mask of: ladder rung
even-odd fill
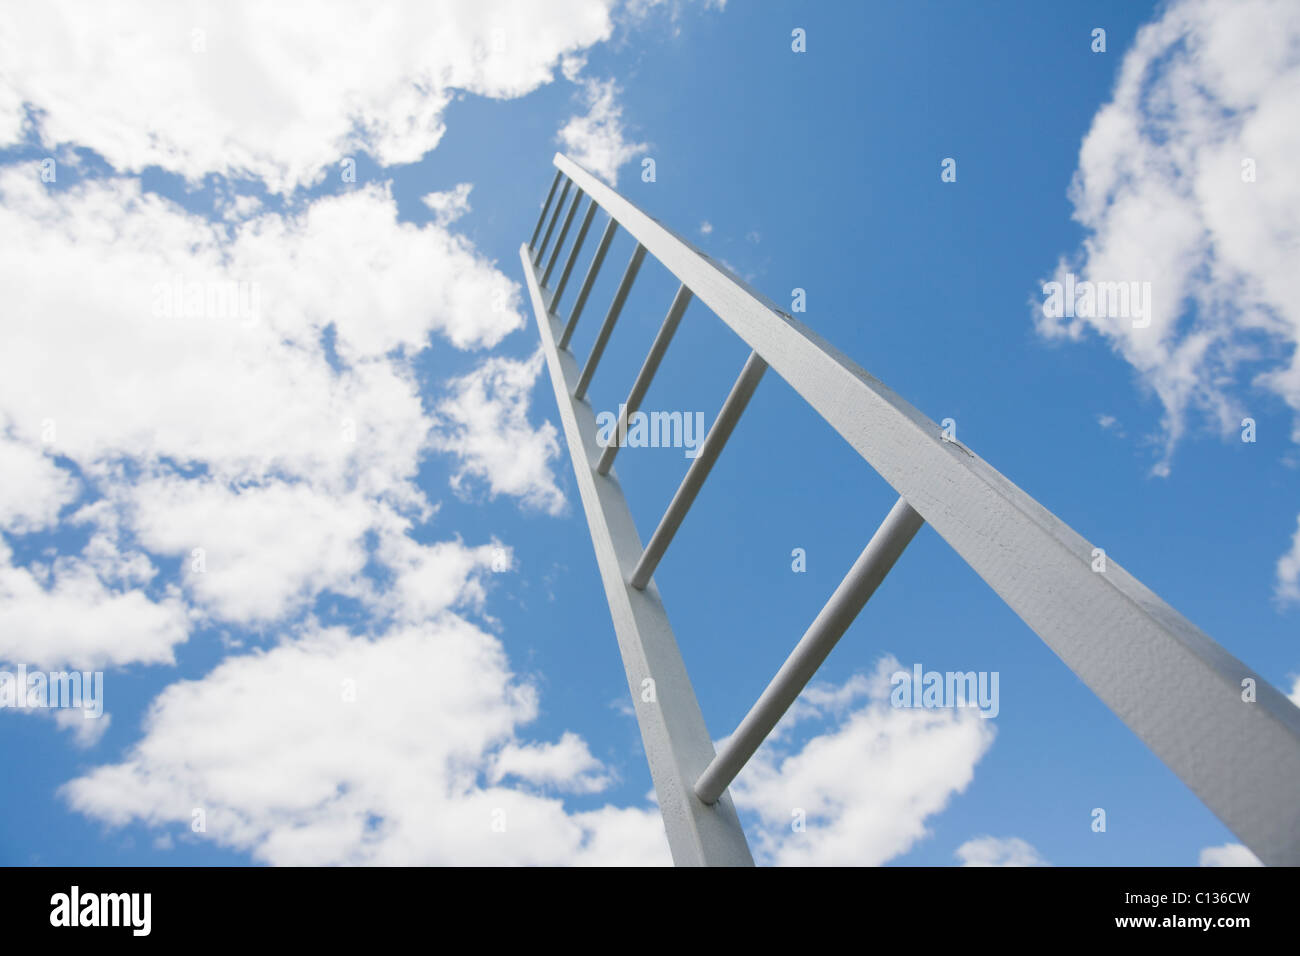
[[[706,804],[714,804],[766,738],[815,673],[924,523],[920,515],[901,496],[847,574],[757,701],[695,783],[694,792]]]
[[[542,210],[528,245],[530,250],[534,247],[541,229],[543,223],[550,208],[556,190],[563,174],[558,168],[549,190]]]
[[[692,292],[683,284],[679,288],[650,350],[622,408],[612,444],[605,448],[596,468],[597,473],[601,475],[607,474],[619,449],[619,437],[625,434],[629,419],[639,408],[672,338],[692,298]]]
[[[611,218],[607,224],[580,290],[570,317],[557,344],[559,349],[567,348],[595,281],[618,226],[617,221]]]
[[[566,178],[549,223],[540,245],[533,258],[535,264],[540,263],[545,251],[572,183],[572,181]]]
[[[549,301],[548,310],[553,314],[561,296],[566,287],[571,274],[596,212],[599,207],[595,200],[590,200],[587,210],[580,225],[573,247],[567,259],[554,292]]]
[[[591,351],[581,373],[574,392],[574,401],[582,401],[599,362],[646,254],[645,247],[637,243]]]
[[[768,366],[757,352],[752,352],[705,438],[698,455],[693,461],[638,562],[629,581],[630,585],[639,590],[644,589],[726,443]]]
[[[541,280],[541,285],[545,287],[562,248],[577,209],[584,195],[582,188],[576,188],[574,198],[564,219],[560,232]]]

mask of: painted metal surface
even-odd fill
[[[557,169],[531,238],[528,244],[529,249],[532,249],[535,245],[542,226],[550,209],[556,191],[562,178],[563,174]]]
[[[540,244],[536,249],[533,256],[533,262],[540,262],[544,254],[566,199],[568,192],[572,185],[572,179],[564,178],[561,192],[554,206],[554,210]]]
[[[716,801],[756,751],[813,676],[925,522],[901,497],[893,507],[854,564],[777,673],[695,785],[696,794],[707,804]]]
[[[640,589],[645,587],[683,521],[741,417],[768,366],[756,352],[752,352],[731,390],[667,508],[636,566],[630,580],[632,587]]]
[[[541,280],[542,287],[546,287],[550,280],[550,276],[559,256],[579,205],[584,197],[582,190],[578,189],[563,221],[560,232]]]
[[[619,436],[626,436],[629,419],[639,408],[643,400],[692,297],[688,288],[682,284],[676,294],[665,318],[621,409],[615,432],[615,439],[603,451],[596,468],[597,473],[601,475],[607,474],[620,447]]]
[[[608,238],[617,222],[808,402],[991,587],[1062,660],[1264,863],[1300,865],[1300,712],[1286,696],[1200,631],[1108,556],[1104,572],[1093,571],[1093,545],[963,445],[943,439],[940,427],[812,331],[568,158],[556,154],[555,167],[611,216]],[[533,297],[561,407],[576,471],[597,486],[582,492],[597,550],[615,551],[617,565],[626,576],[639,559],[627,552],[636,536],[628,517],[615,546],[600,540],[591,508],[601,509],[603,489],[593,471],[594,421],[587,406],[570,401],[576,363],[546,335],[557,321],[543,308],[540,288]],[[653,581],[640,593],[623,578],[605,584],[616,623],[638,624],[628,605],[641,593],[662,613]],[[537,282],[525,246],[521,254],[531,286]],[[670,812],[699,812],[679,800]],[[697,718],[698,706],[692,693],[687,711]],[[560,342],[566,346],[580,306]],[[1244,682],[1253,682],[1254,698],[1242,692]],[[595,268],[583,286],[588,293]],[[718,806],[730,806],[725,793]]]
[[[562,333],[559,344],[560,349],[567,348],[577,324],[583,312],[596,278],[617,230],[618,223],[612,217],[605,228],[576,299],[568,321]]]
[[[547,303],[549,309],[553,311],[557,309],[587,235],[596,212],[599,207],[595,202],[589,200],[587,210],[581,223],[572,249],[553,292]]]
[[[583,399],[620,315],[646,255],[645,249],[638,244],[634,250],[586,361],[581,371],[574,395],[579,400]]]
[[[725,794],[714,806],[705,805],[693,792],[693,783],[716,755],[657,588],[653,584],[642,591],[630,587],[626,580],[641,551],[639,537],[615,473],[598,477],[593,466],[601,450],[597,444],[595,415],[588,403],[572,398],[579,374],[575,357],[557,347],[560,323],[543,305],[543,295],[526,245],[521,247],[520,255],[559,408],[561,420],[592,539],[673,860],[678,865],[753,865],[753,861],[731,798]]]

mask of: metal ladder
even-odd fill
[[[1266,864],[1300,865],[1300,709],[1254,671],[1236,659],[1110,559],[1103,574],[1092,570],[1093,546],[968,449],[943,437],[940,427],[814,333],[567,157],[555,154],[556,171],[532,237],[519,251],[674,863],[678,865],[753,865],[752,857],[727,788],[816,671],[921,526],[927,522],[1059,657]],[[652,575],[769,365],[901,495],[869,543],[720,753],[716,754]],[[649,542],[643,548],[612,465],[618,442],[601,448],[586,391],[647,253],[656,258],[681,284],[627,398],[617,434],[626,434],[627,418],[638,409],[691,299],[698,298],[753,350]],[[619,226],[637,242],[584,365],[567,348]],[[560,302],[599,208],[609,217],[566,321],[559,318]],[[549,283],[583,198],[587,207],[553,290]],[[1242,691],[1253,680],[1254,700]]]

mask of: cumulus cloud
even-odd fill
[[[871,676],[860,675],[839,686],[822,684],[810,687],[742,772],[732,790],[740,811],[756,813],[761,825],[750,833],[758,859],[781,865],[878,865],[904,853],[927,834],[926,819],[939,812],[972,781],[975,766],[992,744],[994,729],[971,708],[911,709],[891,707],[889,676],[900,668],[896,658],[886,657]],[[801,725],[815,719],[827,728],[816,734],[798,733]]]
[[[136,822],[188,839],[209,839],[274,864],[666,864],[670,860],[659,814],[653,806],[567,811],[559,794],[601,794],[615,779],[578,734],[566,731],[555,741],[528,739],[522,731],[538,716],[538,688],[510,672],[500,640],[451,613],[397,627],[372,638],[316,626],[270,650],[228,658],[203,679],[174,684],[157,697],[146,720],[144,736],[119,762],[98,767],[63,787],[63,796],[74,809],[116,827]],[[815,684],[743,773],[733,792],[743,813],[759,815],[762,826],[751,835],[759,862],[805,864],[878,864],[905,852],[926,833],[924,821],[965,788],[994,735],[987,722],[966,711],[906,711],[889,707],[887,676],[898,664],[886,658],[875,675],[856,677],[841,685]],[[959,847],[958,858],[967,864],[1039,865],[1043,862],[1024,841],[981,838]],[[194,809],[203,809],[207,828],[198,836],[189,830]],[[791,829],[794,809],[804,811],[806,832]]]
[[[382,532],[374,555],[390,574],[386,587],[374,598],[376,607],[402,621],[415,622],[428,619],[445,610],[461,606],[483,612],[487,595],[483,576],[493,569],[498,556],[507,568],[511,559],[511,549],[497,543],[469,547],[458,540],[438,542],[427,545],[420,544],[404,533],[407,523],[398,518]]]
[[[134,180],[109,178],[52,193],[26,170],[11,167],[0,172],[0,229],[11,241],[0,268],[0,285],[7,289],[6,347],[0,355],[0,411],[7,412],[12,440],[65,455],[96,476],[116,457],[202,463],[226,481],[258,480],[272,473],[309,474],[325,486],[402,494],[402,484],[414,474],[428,430],[408,358],[440,334],[462,349],[492,345],[521,324],[516,286],[461,239],[431,224],[419,229],[396,221],[396,207],[387,190],[377,186],[318,201],[298,217],[267,216],[231,227],[212,223],[158,197],[142,193]],[[333,369],[322,339],[330,329],[343,368]],[[41,444],[46,422],[55,439]]]
[[[1142,28],[1123,62],[1112,100],[1097,113],[1083,144],[1070,195],[1086,237],[1079,253],[1061,258],[1054,279],[1061,281],[1067,271],[1096,282],[1150,282],[1152,302],[1148,326],[1130,316],[1054,318],[1035,313],[1043,335],[1077,340],[1089,329],[1106,338],[1164,403],[1163,450],[1154,472],[1166,475],[1176,443],[1196,414],[1225,434],[1237,428],[1250,403],[1280,400],[1300,414],[1300,254],[1300,181],[1292,174],[1300,140],[1294,105],[1300,97],[1300,8],[1286,0],[1253,0],[1232,4],[1186,0],[1168,5],[1158,20]]]
[[[201,680],[176,683],[162,692],[149,711],[143,737],[120,762],[96,768],[62,788],[64,797],[74,809],[117,827],[133,821],[173,831],[179,839],[209,839],[273,865],[667,863],[667,846],[657,809],[605,807],[595,811],[568,813],[561,800],[540,790],[502,785],[508,777],[585,792],[603,790],[608,776],[578,737],[567,733],[555,742],[523,740],[518,731],[538,716],[538,690],[511,674],[500,641],[452,614],[416,625],[399,627],[375,638],[353,637],[338,629],[315,629],[265,652],[229,657]],[[203,809],[206,829],[200,836],[190,830],[194,809]]]
[[[84,556],[62,556],[49,563],[36,562],[26,567],[14,566],[12,549],[0,538],[0,661],[47,668],[99,669],[137,663],[166,664],[174,663],[174,646],[188,639],[189,615],[176,587],[168,587],[156,601],[140,589],[108,584]]]
[[[0,528],[15,533],[28,533],[48,527],[56,522],[60,509],[77,498],[78,482],[69,472],[62,468],[36,443],[11,440],[0,433],[0,474],[5,478],[0,484]]]
[[[957,848],[954,855],[963,867],[1032,867],[1049,865],[1040,856],[1032,845],[1020,838],[1000,838],[989,836],[983,836],[967,841]]]
[[[209,221],[114,175],[52,191],[25,167],[0,169],[0,229],[10,241],[0,272],[7,299],[0,367],[0,457],[7,479],[0,497],[0,526],[17,535],[57,526],[59,511],[85,492],[96,500],[65,520],[97,527],[84,553],[62,556],[47,567],[13,567],[9,549],[0,556],[0,620],[6,622],[0,652],[12,659],[77,664],[168,663],[191,623],[177,587],[144,589],[157,572],[145,550],[169,560],[195,607],[218,620],[263,624],[300,610],[325,589],[365,597],[366,534],[433,513],[415,479],[421,459],[429,453],[431,420],[424,408],[412,360],[439,337],[462,349],[489,347],[521,324],[517,285],[444,226],[401,224],[387,187],[370,186],[319,200],[291,215],[265,214],[234,224]],[[462,420],[480,426],[465,448],[491,450],[501,395],[485,417],[463,393],[456,408]],[[508,477],[493,492],[547,501],[545,489]],[[385,608],[397,614],[435,606],[433,587],[417,600],[388,596]],[[534,441],[525,420],[506,413],[511,432],[500,441]],[[539,448],[554,446],[553,432],[541,431]],[[385,557],[400,551],[387,532]]]
[[[139,171],[153,164],[197,181],[210,172],[261,179],[273,193],[314,182],[346,155],[363,149],[384,165],[415,162],[438,144],[445,130],[443,113],[457,90],[494,98],[518,97],[550,81],[561,60],[611,36],[611,0],[494,0],[457,5],[396,2],[358,17],[355,5],[340,0],[318,3],[307,17],[294,7],[254,2],[153,2],[134,5],[127,29],[112,8],[63,3],[5,6],[0,12],[0,145],[16,141],[22,132],[25,105],[38,112],[41,141],[48,145],[71,142],[93,149],[120,171]]]
[[[611,780],[602,764],[591,754],[585,741],[573,732],[566,732],[558,742],[549,743],[509,744],[497,756],[488,778],[493,784],[510,777],[564,791],[579,793],[595,793],[606,789]]]
[[[1263,866],[1263,864],[1249,849],[1242,845],[1229,843],[1220,846],[1203,848],[1199,855],[1198,865],[1204,867],[1224,867]]]
[[[177,556],[186,588],[195,603],[222,620],[243,625],[274,621],[312,600],[320,591],[356,592],[353,584],[367,561],[362,537],[375,522],[372,505],[359,496],[327,495],[306,485],[280,482],[237,490],[208,481],[170,477],[139,482],[129,490],[130,520],[140,541],[152,552]]]
[[[548,421],[535,428],[528,421],[529,395],[544,363],[540,349],[527,359],[518,361],[502,357],[488,359],[476,370],[449,383],[449,395],[436,408],[445,425],[434,439],[435,446],[458,456],[461,463],[452,476],[452,486],[467,493],[472,479],[484,481],[491,495],[505,494],[519,497],[523,503],[551,514],[560,514],[566,505],[563,493],[558,489],[552,463],[560,454],[556,428]]]
[[[1168,476],[1177,443],[1197,417],[1224,435],[1235,434],[1246,418],[1276,402],[1292,409],[1292,439],[1300,442],[1300,230],[1300,181],[1292,174],[1300,140],[1294,105],[1300,100],[1300,7],[1285,0],[1253,0],[1227,5],[1205,0],[1182,0],[1166,7],[1159,19],[1141,29],[1124,60],[1111,101],[1097,113],[1083,144],[1070,196],[1087,237],[1078,253],[1060,258],[1053,279],[1062,283],[1069,272],[1092,282],[1150,282],[1151,300],[1148,316],[1050,317],[1036,309],[1036,327],[1049,338],[1079,339],[1090,330],[1104,337],[1163,404],[1161,452],[1151,471]],[[1277,563],[1275,592],[1281,604],[1300,601],[1300,532]]]
[[[104,713],[96,717],[90,717],[78,710],[60,710],[53,713],[55,724],[62,730],[69,731],[76,746],[84,749],[92,747],[101,740],[111,723],[111,714]]]
[[[439,226],[446,226],[460,218],[470,211],[469,197],[473,184],[460,183],[453,190],[431,193],[421,198],[434,214],[434,223]]]
[[[621,90],[613,80],[588,79],[583,86],[583,95],[587,109],[585,114],[572,116],[559,131],[558,138],[568,156],[608,183],[616,185],[619,168],[637,154],[647,149],[649,144],[627,141],[622,108],[618,101]]]
[[[0,143],[8,144],[20,141],[25,136],[26,118],[22,98],[17,89],[5,82],[0,82]]]

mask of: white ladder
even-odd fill
[[[752,858],[727,787],[816,671],[923,523],[928,522],[1061,659],[1265,864],[1300,865],[1300,708],[1108,558],[1105,573],[1093,572],[1093,546],[966,447],[943,439],[940,427],[823,340],[570,159],[557,153],[557,169],[532,237],[519,251],[673,859],[677,865],[752,865]],[[721,752],[716,754],[652,575],[769,365],[901,495],[867,546]],[[612,465],[618,447],[598,445],[595,413],[584,396],[646,254],[650,254],[682,283],[627,398],[624,418],[637,410],[691,299],[698,298],[750,347],[751,353],[647,546],[643,548]],[[567,347],[619,226],[637,242],[588,358],[581,367]],[[559,319],[560,301],[599,207],[609,218],[566,322]],[[555,286],[549,282],[583,198],[588,204]],[[545,252],[572,190],[554,246]],[[1254,701],[1242,692],[1246,680],[1254,681]]]

